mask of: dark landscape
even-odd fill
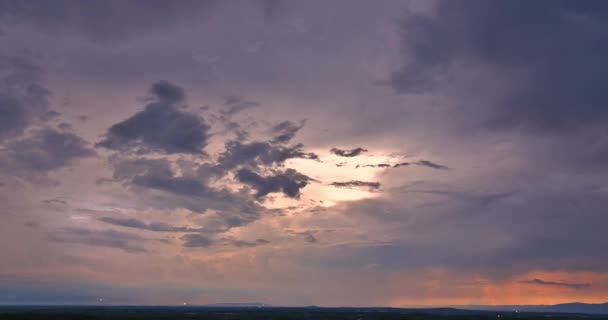
[[[570,319],[608,319],[608,315],[595,315],[579,313],[549,312],[482,311],[448,308],[411,309],[407,308],[330,308],[308,307],[183,307],[161,306],[16,306],[0,307],[0,319],[119,319],[200,319],[217,320],[232,319],[255,320],[261,319],[274,320],[298,320],[302,319],[313,320],[378,320],[382,319],[386,320],[461,319],[545,319],[565,320]]]

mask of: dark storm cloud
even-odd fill
[[[426,160],[420,160],[414,163],[416,165],[423,166],[435,169],[438,169],[445,170],[449,168],[443,165],[437,164],[433,162]]]
[[[39,66],[23,57],[4,57],[0,56],[0,140],[21,134],[25,128],[39,117],[43,118],[48,112],[50,92],[41,82],[42,70]]]
[[[330,152],[336,155],[343,157],[355,157],[363,153],[368,151],[369,150],[359,147],[350,150],[334,148],[331,149]]]
[[[0,163],[6,170],[26,175],[37,173],[44,173],[67,166],[81,158],[93,156],[95,153],[81,137],[69,132],[60,132],[53,129],[42,129],[34,131],[30,136],[19,139],[10,141],[0,153],[4,156]]]
[[[270,193],[281,192],[287,196],[293,198],[298,198],[300,194],[300,190],[306,186],[312,179],[292,169],[288,169],[283,172],[275,174],[271,176],[262,176],[248,169],[244,168],[237,171],[235,177],[238,181],[248,185],[257,191],[256,197],[260,198],[264,197]]]
[[[165,102],[169,104],[174,104],[179,103],[184,101],[185,97],[185,93],[183,89],[167,81],[160,81],[155,83],[151,86],[150,91],[161,101]]]
[[[176,153],[203,154],[203,150],[208,142],[208,132],[209,128],[204,119],[195,114],[180,110],[180,104],[183,100],[185,95],[182,89],[166,81],[161,81],[152,85],[151,92],[155,98],[146,105],[144,110],[121,122],[113,125],[106,134],[105,138],[96,145],[107,148],[122,151],[132,151],[139,153],[159,152],[172,154]]]
[[[144,230],[158,232],[200,232],[203,230],[200,228],[178,227],[166,223],[160,222],[146,222],[133,218],[124,218],[106,217],[102,217],[97,220],[113,225]]]
[[[139,159],[117,160],[114,161],[114,178],[121,181],[127,182],[134,186],[150,189],[154,189],[182,196],[190,196],[194,197],[201,196],[215,196],[218,191],[207,186],[205,183],[208,178],[205,174],[204,166],[194,167],[192,172],[188,175],[184,175],[178,176],[171,166],[171,162],[166,159],[155,159],[137,158]]]
[[[93,246],[114,248],[121,249],[127,252],[146,252],[145,249],[137,244],[145,240],[144,238],[131,234],[108,229],[102,230],[97,230],[81,228],[65,228],[48,234],[49,240],[57,242],[79,244]]]
[[[276,143],[286,143],[290,141],[297,133],[301,128],[303,128],[306,122],[301,120],[299,124],[289,121],[283,121],[271,128],[271,133],[277,135],[272,138],[271,142]]]
[[[585,289],[591,287],[591,283],[579,283],[561,282],[545,281],[541,279],[535,278],[534,279],[522,281],[522,283],[524,283],[545,286],[554,286],[570,288],[577,289]]]
[[[439,201],[417,195],[395,194],[393,200],[377,199],[368,199],[351,203],[340,209],[354,217],[363,216],[394,225],[400,225],[398,234],[408,235],[387,243],[370,244],[369,248],[345,248],[345,263],[356,264],[377,263],[381,269],[411,269],[435,267],[444,267],[454,271],[480,273],[494,279],[505,279],[534,270],[566,270],[570,272],[603,272],[608,261],[607,256],[598,253],[608,251],[608,242],[605,238],[603,225],[608,222],[608,218],[603,214],[608,198],[605,192],[586,188],[563,188],[558,191],[549,189],[542,191],[532,186],[531,190],[507,196],[496,194],[471,194],[455,196]],[[418,203],[423,201],[422,205],[416,205],[412,208],[402,208],[402,202]],[[402,221],[398,217],[403,215],[413,218]]]
[[[171,163],[166,159],[150,159],[140,158],[135,159],[116,161],[114,164],[114,178],[119,180],[126,181],[135,186],[163,191],[178,195],[189,196],[201,196],[214,194],[215,191],[205,185],[206,177],[199,172],[194,172],[190,175],[186,175],[178,176],[171,167]]]
[[[293,158],[300,158],[318,160],[318,156],[313,153],[308,153],[303,151],[303,145],[299,144],[292,146],[280,146],[265,142],[258,142],[244,143],[237,141],[228,141],[225,146],[225,151],[219,155],[217,170],[224,171],[231,170],[241,165],[260,166],[282,165],[287,160]]]
[[[330,183],[330,185],[335,187],[342,188],[349,188],[366,187],[372,189],[377,189],[382,185],[378,182],[373,182],[361,181],[351,180],[353,181],[339,182],[334,182]]]
[[[181,1],[151,0],[132,0],[128,1],[110,0],[106,1],[78,0],[61,0],[50,2],[11,0],[2,0],[0,4],[0,22],[6,25],[13,24],[31,24],[44,32],[64,34],[74,34],[83,36],[92,40],[105,43],[128,38],[137,34],[143,33],[168,31],[180,25],[196,21],[205,17],[218,1],[210,0],[185,0]]]
[[[493,108],[486,119],[482,119],[485,126],[493,128],[510,128],[519,127],[535,132],[563,133],[582,128],[590,124],[603,124],[608,118],[608,110],[605,106],[608,101],[608,62],[605,58],[608,54],[608,3],[601,1],[529,1],[523,0],[505,1],[462,0],[452,1],[437,1],[437,15],[427,16],[411,14],[402,20],[404,54],[407,60],[401,69],[391,74],[390,85],[400,93],[415,93],[438,89],[442,80],[464,81],[463,66],[469,66],[488,72],[488,76],[476,79],[480,85],[489,82],[501,91],[493,97],[494,101],[487,106],[476,106],[463,101],[464,108]]]
[[[233,227],[241,226],[256,220],[263,208],[251,201],[248,196],[234,193],[226,189],[214,188],[207,185],[208,180],[213,177],[207,164],[198,164],[186,161],[178,161],[174,163],[167,159],[150,159],[142,158],[132,159],[112,158],[111,162],[114,169],[113,180],[121,182],[129,188],[139,193],[145,200],[145,205],[162,209],[169,209],[184,208],[205,215],[209,208],[219,212],[215,222],[217,227],[210,227],[209,231],[225,231]],[[172,164],[180,167],[181,176],[172,168]],[[139,191],[149,191],[143,194]]]
[[[153,152],[202,154],[202,149],[207,143],[209,126],[200,118],[181,109],[186,95],[182,89],[168,82],[163,81],[153,84],[151,89],[152,97],[145,110],[122,122],[111,126],[100,146],[120,151],[109,158],[114,170],[113,179],[142,196],[147,206],[166,209],[185,208],[202,214],[211,209],[217,212],[211,219],[213,226],[205,231],[210,233],[226,231],[233,227],[241,226],[256,220],[263,209],[245,193],[235,193],[225,188],[210,187],[211,180],[222,178],[234,170],[243,167],[265,170],[277,166],[282,166],[287,159],[295,158],[318,159],[316,154],[304,152],[301,144],[290,146],[276,144],[288,142],[302,126],[288,121],[280,123],[270,131],[278,135],[276,142],[256,142],[228,141],[216,161],[209,161],[203,164],[186,158],[177,159],[144,157],[145,153]],[[265,177],[247,170],[236,173],[237,180],[254,188],[259,199],[272,192],[281,192],[291,197],[299,197],[299,191],[309,182],[309,178],[292,170]],[[104,218],[103,222],[153,231],[178,232],[197,232],[201,230],[190,229],[161,224],[150,224],[135,220],[120,220]],[[234,114],[243,106],[252,107],[251,103],[237,97],[228,97],[225,104],[233,109],[224,115]],[[205,246],[205,241],[194,236],[191,240],[185,240],[187,245],[192,245],[196,242]],[[240,127],[236,123],[234,131]]]

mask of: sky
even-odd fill
[[[351,0],[309,1],[111,0],[0,1],[0,304],[123,304],[166,305],[255,302],[286,306],[442,306],[451,305],[550,304],[576,301],[600,303],[608,296],[608,75],[608,3],[604,1],[519,0],[375,1]]]

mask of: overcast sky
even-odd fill
[[[309,1],[21,0],[0,0],[0,304],[196,304],[257,301],[275,305],[398,306],[483,304],[544,304],[576,301],[604,303],[608,293],[608,58],[608,1],[513,0],[381,1],[353,0]]]

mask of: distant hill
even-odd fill
[[[608,314],[608,303],[595,304],[581,303],[576,302],[574,303],[568,303],[552,305],[516,305],[494,306],[462,306],[459,308],[465,308],[475,310],[506,311],[536,312],[565,313],[574,313],[597,314]]]
[[[379,307],[369,307],[365,308],[359,307],[326,308],[316,306],[296,307],[291,308],[326,309],[342,309],[346,310],[353,309],[381,311],[392,311],[400,310],[404,311],[408,310],[412,311],[448,314],[460,313],[470,311],[500,311],[523,312],[561,313],[572,313],[604,315],[608,315],[608,303],[594,304],[574,302],[576,303],[568,303],[552,305],[502,305],[490,306],[486,305],[452,306],[448,308],[401,308]],[[275,306],[260,302],[250,302],[248,303],[220,303],[203,305],[198,307],[221,308],[290,308],[288,307]]]

